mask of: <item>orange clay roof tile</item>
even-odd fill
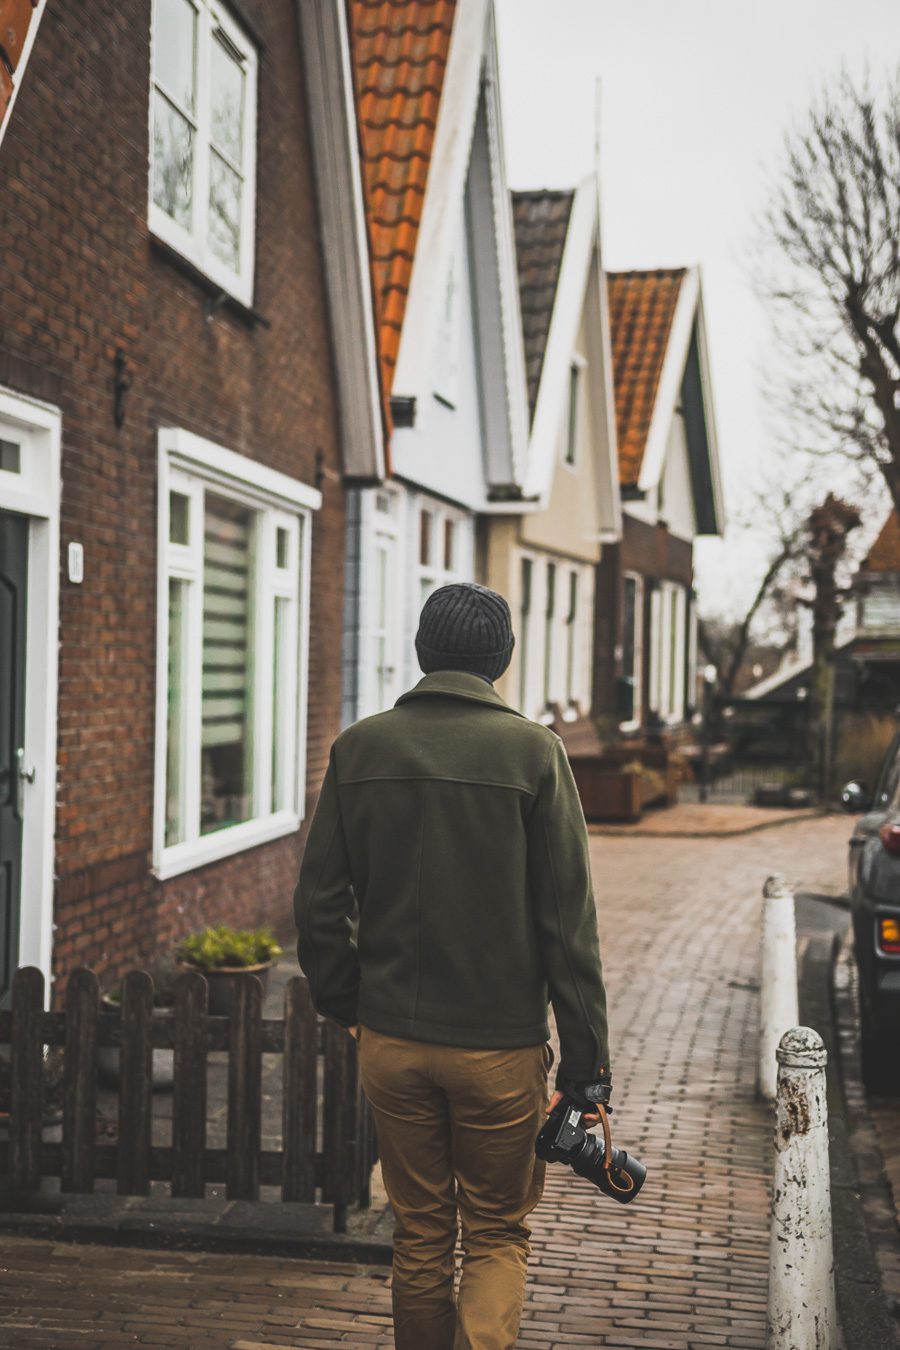
[[[350,38],[365,202],[373,280],[383,396],[390,397],[421,217],[457,0],[348,0]]]
[[[895,510],[892,510],[868,554],[859,569],[863,572],[900,572],[900,518]]]
[[[681,284],[686,274],[685,269],[609,273],[608,283],[620,478],[622,485],[633,485],[638,482],[656,397]]]
[[[14,75],[23,51],[29,27],[37,0],[0,0],[0,60],[7,68],[9,73]]]

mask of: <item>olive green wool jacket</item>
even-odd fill
[[[440,670],[427,675],[390,710],[350,725],[334,743],[293,897],[300,959],[317,1011],[345,1025],[357,1024],[397,1037],[471,1048],[521,1048],[548,1039],[548,999],[553,1004],[561,1045],[559,1076],[590,1081],[609,1060],[606,1008],[584,817],[567,756],[557,735],[513,710],[488,683],[472,673]]]

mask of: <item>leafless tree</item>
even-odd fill
[[[718,669],[716,701],[720,710],[733,699],[737,679],[755,632],[780,595],[796,581],[798,560],[802,557],[805,533],[805,495],[798,485],[769,481],[751,499],[735,523],[737,528],[765,535],[768,545],[765,565],[747,606],[740,618],[730,621],[709,617],[700,618],[699,641],[704,654]]]
[[[830,493],[810,514],[804,529],[804,564],[807,571],[811,594],[807,602],[811,606],[813,623],[813,664],[809,690],[807,729],[807,754],[811,783],[820,797],[826,797],[830,787],[834,708],[834,659],[837,628],[848,593],[847,587],[842,586],[840,572],[847,556],[848,537],[861,523],[859,509]]]
[[[789,358],[787,403],[794,435],[800,427],[803,446],[818,453],[847,455],[873,478],[880,474],[900,512],[900,331],[900,70],[888,81],[875,87],[869,79],[856,84],[845,71],[813,104],[805,120],[786,139],[786,161],[766,213],[763,243],[769,243],[762,269],[765,290],[773,303],[777,330]]]

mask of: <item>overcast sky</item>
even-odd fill
[[[763,0],[745,5],[707,0],[496,0],[508,169],[511,187],[568,186],[589,172],[594,162],[595,86],[599,77],[604,260],[611,270],[701,263],[717,426],[728,506],[736,509],[770,450],[763,414],[764,391],[759,372],[768,337],[765,315],[747,277],[746,257],[753,240],[753,218],[763,204],[771,172],[780,160],[784,132],[820,85],[845,63],[852,74],[900,63],[900,2],[893,0]],[[704,608],[736,608],[751,588],[759,550],[744,538],[703,542],[697,548],[698,582]]]

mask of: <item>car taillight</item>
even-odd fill
[[[887,823],[881,827],[879,834],[883,845],[886,850],[893,855],[900,856],[900,824],[894,823]]]
[[[880,916],[877,920],[878,945],[881,951],[889,955],[900,955],[900,918]]]

